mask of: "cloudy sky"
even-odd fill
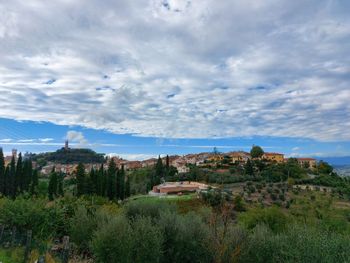
[[[109,144],[115,147],[99,149],[108,152],[127,153],[117,146],[131,141],[135,145],[133,154],[156,154],[170,151],[187,152],[189,145],[243,147],[257,142],[276,151],[280,150],[291,154],[350,155],[350,9],[350,2],[346,0],[221,0],[122,0],[118,1],[106,0],[56,0],[52,1],[32,0],[0,0],[0,144],[6,149],[15,145],[24,150],[39,150],[38,145],[55,147],[63,138],[73,136],[73,141],[96,148]],[[147,150],[135,147],[146,141],[150,143]],[[170,142],[183,145],[174,149],[165,147]],[[28,130],[36,131],[32,138]]]

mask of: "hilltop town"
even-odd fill
[[[152,158],[144,160],[136,160],[130,161],[117,156],[108,157],[102,154],[98,154],[91,150],[87,149],[71,149],[67,140],[65,146],[53,153],[31,154],[25,154],[23,158],[28,158],[32,159],[34,167],[39,169],[42,175],[49,175],[53,169],[67,175],[72,175],[81,161],[84,165],[85,171],[88,172],[92,169],[99,169],[102,163],[107,164],[112,158],[119,169],[123,166],[126,171],[135,170],[143,168],[152,167],[157,163],[158,158]],[[190,167],[195,166],[203,168],[219,168],[218,170],[222,172],[229,169],[234,165],[244,165],[252,158],[275,163],[286,163],[290,159],[285,157],[284,153],[269,152],[265,152],[259,157],[252,157],[250,152],[240,151],[234,151],[223,153],[215,150],[212,152],[206,152],[183,155],[173,155],[160,157],[165,165],[167,161],[170,166],[176,168],[177,173],[186,173],[190,172]],[[316,168],[317,160],[313,158],[292,158],[297,161],[301,167],[313,169]],[[13,148],[11,156],[5,156],[5,166],[11,162],[12,156],[17,157],[17,150]]]
[[[0,228],[7,251],[14,251],[19,248],[32,253],[38,258],[40,248],[26,244],[26,250],[22,241],[16,241],[18,234],[24,240],[32,240],[28,233],[33,234],[34,239],[49,245],[46,255],[56,259],[72,257],[92,259],[99,256],[101,248],[107,256],[97,262],[109,262],[110,254],[109,245],[117,252],[124,239],[137,248],[158,240],[158,247],[152,253],[156,263],[159,257],[165,258],[162,253],[176,244],[168,245],[166,238],[174,234],[179,241],[177,252],[190,245],[196,256],[206,250],[211,260],[205,261],[207,256],[202,258],[201,262],[215,262],[216,252],[224,247],[229,250],[227,237],[240,248],[246,246],[242,253],[237,254],[238,262],[254,262],[245,253],[258,242],[260,236],[250,231],[264,231],[264,239],[282,237],[286,240],[281,253],[295,240],[295,227],[302,226],[304,230],[297,228],[298,243],[324,247],[325,241],[330,254],[335,240],[328,241],[324,235],[331,229],[337,233],[336,240],[342,246],[350,243],[348,238],[350,229],[348,214],[350,195],[350,180],[346,177],[339,176],[328,163],[310,158],[285,158],[283,153],[264,152],[261,147],[253,145],[249,152],[240,151],[221,153],[215,149],[211,152],[184,155],[164,156],[141,161],[129,161],[116,156],[105,156],[88,149],[71,149],[68,142],[55,152],[38,154],[22,154],[13,149],[12,155],[4,157],[0,147]],[[175,262],[192,262],[193,256],[187,259],[181,257]],[[27,259],[30,255],[23,252],[18,258]],[[73,249],[67,248],[67,240],[71,240]],[[148,255],[153,247],[141,250]],[[245,238],[239,239],[236,233],[244,233]],[[344,248],[343,254],[349,252],[348,248]],[[314,225],[322,227],[315,230]],[[5,240],[14,240],[8,244]],[[219,260],[225,256],[218,255]],[[226,227],[231,227],[224,233]]]

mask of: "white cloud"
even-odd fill
[[[12,139],[8,138],[4,139],[0,139],[0,142],[3,143],[8,143],[12,141]]]
[[[57,124],[76,125],[119,133],[132,133],[141,136],[152,136],[172,138],[183,138],[251,136],[274,136],[310,138],[323,141],[338,140],[350,140],[350,76],[349,46],[350,36],[350,4],[345,1],[311,0],[282,1],[278,0],[262,1],[247,0],[221,1],[208,0],[198,1],[181,0],[117,1],[54,1],[46,2],[35,0],[25,2],[14,0],[0,3],[0,85],[2,97],[0,117],[22,120],[49,121]]]
[[[144,160],[152,158],[158,158],[158,155],[152,154],[137,154],[119,153],[110,153],[106,155],[110,157],[112,157],[117,156],[126,160],[132,161],[139,160]],[[161,157],[165,156],[164,154],[159,156],[161,156]]]
[[[71,130],[69,131],[68,131],[65,137],[68,141],[75,143],[78,143],[80,145],[86,145],[88,142],[85,138],[82,132],[74,131],[75,130]]]
[[[35,139],[19,139],[21,140],[17,140],[17,142],[22,143],[28,143],[35,142]]]
[[[38,140],[42,142],[50,142],[54,140],[53,138],[39,138]]]

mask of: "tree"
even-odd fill
[[[262,157],[264,153],[263,149],[259,146],[253,145],[253,146],[250,152],[252,158],[260,158]]]
[[[234,205],[234,210],[240,212],[245,211],[245,207],[244,202],[241,196],[239,195],[237,195],[234,199],[233,201]]]
[[[38,171],[35,169],[32,174],[32,177],[30,187],[30,194],[33,195],[37,194],[37,189],[39,180],[38,179]]]
[[[55,167],[54,167],[51,172],[50,175],[48,189],[48,197],[50,201],[54,200],[54,199],[57,195],[58,182],[57,173],[55,171]]]
[[[166,169],[168,170],[170,166],[170,160],[168,154],[166,157]]]
[[[123,200],[125,197],[125,174],[124,165],[122,165],[122,167],[117,173],[117,198]]]
[[[328,174],[332,173],[333,169],[333,167],[326,162],[321,160],[319,163],[317,168],[318,168],[319,173],[324,174]]]
[[[130,181],[129,176],[126,177],[125,188],[125,198],[126,198],[130,197],[131,193],[130,192]]]
[[[77,196],[80,196],[84,194],[85,190],[85,169],[83,164],[81,163],[79,163],[76,170],[77,189]]]
[[[0,194],[5,195],[5,168],[4,157],[2,148],[0,148]]]
[[[63,181],[64,178],[62,173],[60,173],[58,174],[57,185],[57,195],[58,195],[62,197],[64,196],[64,192]]]
[[[8,189],[8,195],[15,199],[16,196],[16,179],[15,181],[16,173],[16,165],[15,156],[12,156],[12,157],[9,170],[8,183],[6,186]]]
[[[115,199],[116,197],[116,178],[117,168],[113,158],[112,158],[110,162],[109,163],[107,173],[107,197],[111,200]]]
[[[151,186],[152,188],[155,184],[156,185],[160,184],[162,178],[164,178],[164,169],[163,165],[162,160],[159,155],[155,168],[155,170],[151,183],[152,184]]]
[[[22,191],[29,191],[29,187],[31,183],[33,171],[32,164],[31,160],[27,159],[24,161],[22,175],[21,179],[21,183]]]
[[[15,194],[23,192],[24,181],[23,178],[23,170],[22,159],[22,155],[23,154],[19,153],[17,161],[16,169],[15,174]]]
[[[252,164],[250,160],[251,159],[248,159],[245,165],[245,174],[253,176],[251,175],[254,175],[254,169]]]
[[[6,196],[9,196],[10,194],[10,169],[9,165],[5,168],[4,177],[4,190],[3,194]]]
[[[90,172],[90,181],[91,185],[90,187],[91,193],[96,194],[98,194],[98,183],[99,185],[98,178],[98,171],[93,168],[92,168]]]
[[[104,170],[104,167],[102,163],[101,166],[98,172],[97,178],[97,187],[98,195],[103,196],[105,196],[106,192],[106,178]]]

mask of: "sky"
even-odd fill
[[[0,0],[0,146],[7,152],[15,147],[22,151],[40,152],[59,149],[67,137],[73,147],[88,147],[100,152],[118,154],[132,159],[164,154],[182,154],[192,152],[211,151],[215,145],[220,151],[247,150],[254,144],[264,146],[265,150],[283,152],[291,156],[350,156],[350,2],[346,0],[265,0],[142,0],[129,1],[95,0],[56,0],[52,1],[32,0]]]

